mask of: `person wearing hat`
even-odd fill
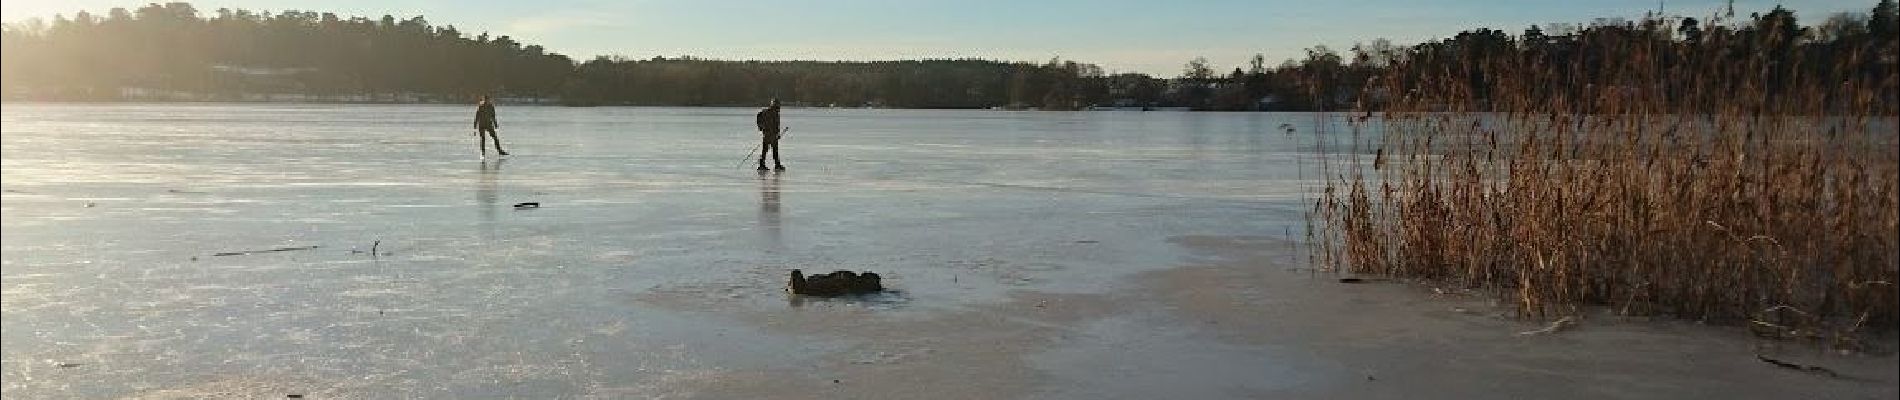
[[[767,151],[771,154],[776,170],[785,170],[779,155],[779,141],[782,131],[780,127],[780,102],[776,99],[772,99],[767,107],[757,113],[755,118],[757,127],[762,134],[762,147],[759,155],[757,171],[766,171],[765,160]]]

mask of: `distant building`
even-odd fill
[[[1279,96],[1272,94],[1268,94],[1256,100],[1255,107],[1256,110],[1275,110],[1282,101]]]
[[[318,69],[309,67],[286,68],[253,67],[226,65],[215,65],[210,67],[213,71],[252,76],[289,76],[318,71]]]

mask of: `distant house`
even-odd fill
[[[1272,110],[1277,109],[1282,100],[1279,96],[1272,94],[1268,94],[1263,96],[1256,101],[1256,110]]]
[[[497,103],[508,105],[538,105],[551,104],[559,100],[557,99],[550,100],[546,98],[536,97],[505,96],[494,98]]]
[[[243,92],[250,92],[241,97],[247,101],[301,101],[301,98],[279,98],[273,93],[299,93],[304,91],[304,85],[296,76],[319,71],[315,68],[278,68],[223,65],[214,65],[209,69],[225,82],[236,82]],[[262,94],[264,98],[259,98],[254,94]]]
[[[144,88],[140,87],[121,87],[119,90],[119,98],[130,100],[151,100],[174,101],[187,101],[204,100],[201,95],[184,91]]]
[[[252,67],[227,65],[215,65],[210,67],[213,71],[260,77],[273,76],[290,76],[305,73],[318,71],[318,69],[308,67],[286,68]]]

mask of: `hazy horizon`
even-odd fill
[[[1187,60],[1204,56],[1220,70],[1241,67],[1254,53],[1264,54],[1270,64],[1304,56],[1303,49],[1321,44],[1343,52],[1355,43],[1384,38],[1403,45],[1448,36],[1467,29],[1492,28],[1515,32],[1532,25],[1587,22],[1597,18],[1637,18],[1661,8],[1666,15],[1711,16],[1729,3],[1725,0],[1659,2],[1654,0],[1528,1],[1511,8],[1474,0],[1436,0],[1427,6],[1399,0],[1369,0],[1348,6],[1317,2],[1206,1],[1189,7],[1122,0],[1094,2],[1063,0],[1021,5],[987,0],[949,3],[842,0],[792,6],[731,1],[688,4],[650,1],[553,0],[537,2],[414,0],[371,1],[367,0],[190,1],[205,16],[222,7],[266,11],[301,10],[336,13],[343,17],[423,16],[436,25],[452,25],[470,34],[504,35],[582,60],[608,54],[636,58],[691,56],[711,59],[852,61],[967,58],[1040,62],[1056,57],[1096,64],[1111,72],[1140,72],[1159,77],[1176,77]],[[86,11],[101,15],[113,7],[134,9],[152,1],[105,0],[35,1],[0,2],[0,18],[10,23]],[[1836,12],[1864,12],[1878,1],[1808,0],[1778,2],[1754,0],[1733,2],[1739,18],[1783,4],[1811,25]]]

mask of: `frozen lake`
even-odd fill
[[[509,397],[858,398],[1403,396],[1436,383],[1471,382],[1470,391],[1439,392],[1443,397],[1541,395],[1554,384],[1596,388],[1556,392],[1558,396],[1893,394],[1891,377],[1874,386],[1773,388],[1801,377],[1724,362],[1749,359],[1738,337],[1676,325],[1625,327],[1572,339],[1605,351],[1514,356],[1473,351],[1469,363],[1438,364],[1446,355],[1418,349],[1446,342],[1512,340],[1517,322],[1451,313],[1403,284],[1339,287],[1305,273],[1288,237],[1302,236],[1301,158],[1312,157],[1311,135],[1286,135],[1279,126],[1342,125],[1314,114],[1248,113],[935,111],[786,109],[783,173],[758,174],[741,157],[757,144],[750,109],[501,107],[501,135],[513,157],[481,159],[468,128],[473,109],[467,106],[7,104],[0,114],[0,184],[3,188],[4,393],[6,398],[193,397],[197,396],[403,398]],[[781,291],[786,272],[871,269],[898,293],[851,300],[794,301]],[[1624,374],[1666,373],[1710,366],[1754,371],[1660,386],[1615,387]],[[1392,317],[1393,330],[1340,320],[1345,313]],[[1612,376],[1552,376],[1536,368],[1602,370]],[[1719,356],[1645,360],[1660,349]],[[1374,375],[1393,372],[1384,389],[1360,387]]]
[[[1295,220],[1293,152],[1272,129],[1294,115],[944,111],[787,110],[783,151],[789,172],[761,175],[740,160],[757,142],[749,109],[668,109],[503,107],[501,133],[514,156],[484,161],[475,154],[468,107],[245,105],[8,105],[4,113],[5,352],[8,393],[32,394],[73,384],[60,375],[87,375],[75,394],[111,396],[225,375],[306,376],[378,390],[450,395],[509,390],[485,370],[502,363],[561,371],[542,391],[583,390],[597,378],[631,385],[696,368],[736,368],[792,361],[842,345],[831,340],[801,341],[732,328],[722,315],[669,310],[639,301],[655,291],[693,292],[785,310],[785,270],[869,269],[884,274],[904,295],[880,306],[902,314],[996,303],[1007,290],[1099,291],[1124,274],[1171,266],[1178,256],[1165,239],[1181,234],[1282,235]],[[317,249],[233,256],[215,253],[304,246]],[[44,360],[87,364],[84,369],[54,370]],[[511,204],[540,201],[541,209],[516,211]],[[588,369],[565,362],[596,357]],[[359,254],[380,240],[378,257]],[[622,330],[603,339],[597,330]]]

